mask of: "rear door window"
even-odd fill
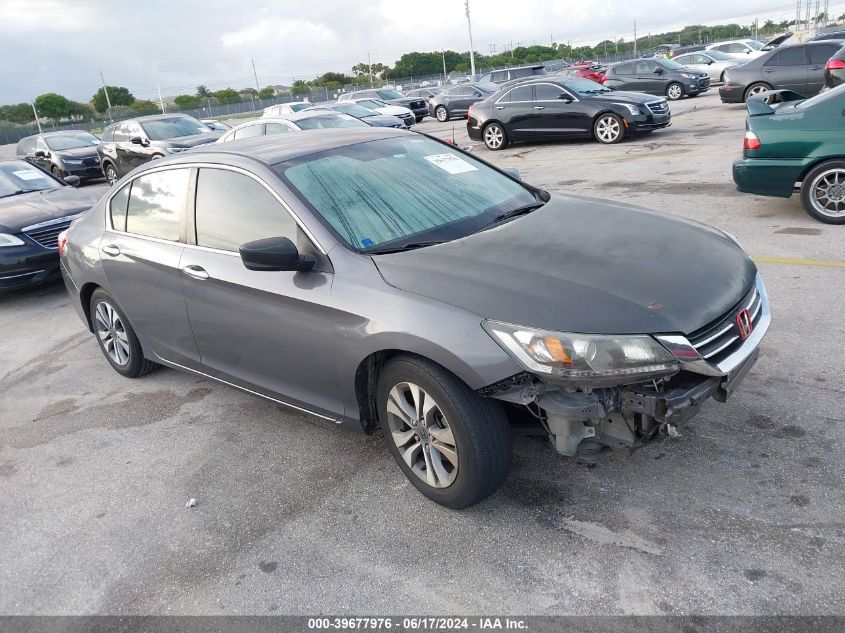
[[[265,126],[265,135],[272,135],[290,132],[293,130],[289,126],[281,123],[267,123]]]
[[[506,96],[503,100],[510,103],[529,102],[533,100],[533,86],[527,85],[529,86],[520,86],[513,89]]]
[[[634,65],[631,63],[627,63],[625,64],[621,64],[613,68],[613,73],[619,75],[629,75],[633,74],[633,69]]]
[[[806,64],[805,55],[805,47],[801,46],[780,49],[766,64],[768,66],[794,66]]]
[[[265,186],[248,176],[228,170],[209,168],[202,168],[199,172],[197,184],[195,225],[197,245],[201,246],[236,252],[241,245],[247,242],[272,237],[286,237],[297,243],[297,226],[291,215]]]
[[[186,206],[191,168],[176,168],[145,174],[133,180],[128,205],[126,223],[126,232],[171,241],[179,241]]]
[[[233,139],[240,139],[260,136],[264,134],[264,124],[257,124],[246,126],[235,131],[233,135]]]

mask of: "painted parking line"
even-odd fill
[[[808,259],[771,257],[759,256],[752,256],[753,261],[757,263],[777,264],[799,266],[821,267],[838,268],[845,268],[845,261],[831,261]]]

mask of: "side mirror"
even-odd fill
[[[130,143],[133,144],[145,146],[147,143],[146,139],[137,136],[135,137],[131,137],[130,139]]]
[[[294,271],[303,272],[311,270],[316,263],[316,258],[312,255],[303,255],[299,253],[295,244],[289,239],[285,237],[271,237],[242,244],[239,249],[241,258],[246,268],[250,270],[261,271]]]
[[[515,179],[522,181],[520,173],[518,169],[514,168],[502,168],[502,171],[510,176]]]
[[[46,152],[42,151],[43,150],[39,150],[35,152],[34,157],[37,158],[46,158]]]
[[[656,68],[654,71],[655,74],[659,74],[657,75],[663,74],[663,70],[660,68]]]
[[[564,101],[567,103],[572,103],[573,99],[570,95],[566,94],[560,94],[558,98],[559,99]]]
[[[65,184],[73,187],[77,187],[80,185],[81,181],[80,177],[73,175],[67,175],[62,179]]]

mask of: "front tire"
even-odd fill
[[[416,123],[420,123],[423,121],[424,117],[422,116],[417,116],[415,119]]]
[[[119,178],[115,167],[111,162],[107,162],[103,168],[104,175],[110,186],[115,184]]]
[[[602,144],[614,144],[619,143],[625,138],[625,128],[624,123],[621,117],[612,113],[603,113],[595,121],[593,130],[595,139]]]
[[[63,179],[64,175],[61,169],[56,165],[52,165],[51,170],[52,175],[60,180]]]
[[[436,107],[435,112],[435,116],[439,122],[444,122],[448,121],[449,117],[448,111],[445,107],[441,105]]]
[[[126,377],[135,378],[145,375],[157,368],[157,364],[144,358],[140,343],[125,315],[111,296],[105,290],[99,289],[92,294],[90,302],[91,321],[100,349],[115,371]]]
[[[505,148],[508,144],[508,139],[507,134],[503,126],[498,123],[490,123],[483,128],[482,137],[487,148],[493,151],[497,151]]]
[[[802,183],[800,194],[802,204],[806,212],[815,219],[823,223],[840,225],[845,223],[845,160],[831,160],[822,163],[810,170],[805,176]]]
[[[684,91],[683,87],[680,83],[676,82],[672,82],[667,86],[666,91],[666,96],[668,100],[672,101],[676,101],[680,99],[684,96]]]
[[[501,403],[480,396],[447,370],[425,359],[414,356],[399,356],[389,360],[380,373],[377,390],[379,420],[391,453],[405,475],[422,494],[441,505],[455,509],[471,506],[495,492],[507,476],[512,459],[512,440],[509,426]]]

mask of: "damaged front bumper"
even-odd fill
[[[755,286],[747,297],[713,326],[717,334],[707,336],[696,348],[687,337],[679,335],[654,336],[679,360],[680,371],[671,376],[638,384],[606,387],[582,387],[544,382],[527,372],[488,389],[487,395],[503,400],[539,408],[539,415],[558,452],[573,457],[587,446],[594,448],[599,444],[614,449],[628,449],[651,439],[661,432],[674,435],[676,426],[685,422],[698,413],[704,401],[711,398],[725,403],[758,360],[760,343],[771,322],[770,306],[763,282],[758,276]],[[716,355],[707,352],[716,336],[730,338],[726,325],[736,320],[734,312],[747,312],[753,320],[753,331],[745,331],[746,338],[725,346],[722,354]]]

